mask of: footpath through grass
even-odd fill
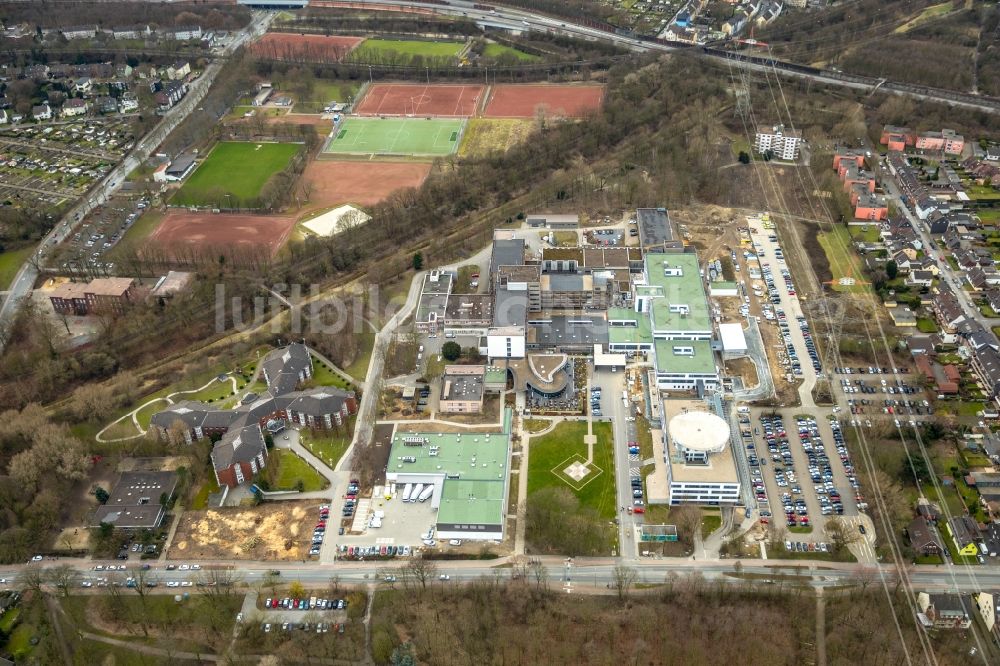
[[[176,205],[246,206],[255,205],[262,188],[271,176],[285,168],[293,156],[302,149],[301,145],[291,144],[240,142],[220,142],[188,179],[170,202]]]
[[[595,422],[593,428],[598,441],[594,446],[594,465],[591,472],[578,481],[567,476],[564,469],[576,461],[582,463],[587,460],[588,448],[584,441],[587,430],[587,422],[562,422],[547,434],[531,439],[529,447],[528,495],[546,487],[566,487],[576,495],[582,506],[588,506],[596,510],[602,518],[612,519],[617,515],[615,493],[613,446],[611,424],[604,422]]]

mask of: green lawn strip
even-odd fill
[[[495,60],[505,56],[512,56],[524,62],[537,62],[541,60],[539,56],[527,53],[518,49],[499,44],[487,44],[484,49],[482,55],[485,58]]]
[[[225,195],[231,195],[233,205],[244,205],[253,203],[260,193],[262,187],[272,175],[284,169],[292,158],[303,147],[297,144],[238,142],[220,142],[172,198],[173,205],[228,205]]]
[[[406,40],[368,39],[350,53],[346,59],[358,62],[364,62],[368,60],[379,60],[392,53],[414,56],[433,57],[440,58],[457,56],[464,46],[464,42],[454,41],[428,41]]]
[[[304,447],[330,467],[330,469],[334,469],[349,446],[352,438],[356,416],[351,416],[345,427],[332,434],[315,432],[304,430],[300,431],[300,441]]]
[[[35,247],[33,244],[20,249],[7,251],[0,253],[0,290],[6,290],[10,285],[22,265],[34,251]]]
[[[914,561],[915,564],[922,565],[940,565],[944,563],[942,557],[939,555],[925,555],[923,556],[917,556]]]
[[[306,492],[322,490],[329,486],[327,479],[293,451],[281,449],[274,449],[270,451],[265,472],[271,482],[271,490],[293,490],[298,489],[298,483],[302,482],[302,490]]]
[[[4,634],[9,634],[14,626],[21,613],[21,609],[19,607],[15,607],[5,612],[1,618],[0,616],[0,631]]]
[[[850,243],[850,236],[846,227],[838,225],[831,231],[818,234],[817,238],[827,257],[833,277],[833,290],[851,293],[863,292],[869,289],[869,285],[863,284],[867,279],[859,259],[852,249]],[[855,285],[839,285],[839,280],[845,277],[855,278]]]
[[[598,440],[594,447],[594,465],[601,470],[595,477],[596,470],[576,484],[561,471],[574,461],[586,462],[588,448],[584,441],[587,430],[587,422],[562,422],[551,432],[531,440],[529,450],[529,467],[528,494],[547,487],[566,487],[578,497],[582,505],[592,507],[603,517],[611,520],[617,515],[615,493],[613,447],[613,440],[610,423],[595,422],[592,428]]]
[[[652,435],[649,422],[644,416],[637,416],[635,424],[640,451],[640,460],[644,461],[654,457],[654,453]]]
[[[799,534],[811,534],[813,530],[811,526],[796,526],[792,527],[787,528],[790,533]]]
[[[364,381],[366,377],[371,357],[371,352],[374,342],[374,333],[370,329],[366,328],[365,332],[361,334],[362,340],[359,346],[362,351],[359,353],[358,357],[354,359],[350,365],[343,369],[351,376],[360,381]]]

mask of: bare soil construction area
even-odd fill
[[[220,559],[293,561],[306,559],[311,539],[311,527],[314,523],[319,502],[305,502],[284,501],[263,504],[253,508],[216,509],[203,511],[184,512],[167,557],[173,560],[216,560]]]

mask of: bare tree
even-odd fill
[[[421,589],[426,589],[427,582],[433,579],[437,571],[437,565],[432,561],[423,557],[418,557],[410,560],[401,570],[406,579],[412,580],[420,585]]]
[[[637,579],[637,570],[633,568],[622,565],[618,565],[612,570],[613,582],[620,602],[625,602],[629,596],[631,588]]]
[[[838,553],[841,552],[851,544],[859,541],[861,537],[857,529],[846,523],[839,517],[834,517],[826,522],[825,530],[830,539],[833,551]]]
[[[79,586],[81,575],[76,568],[68,564],[62,564],[58,566],[50,568],[45,571],[48,582],[56,588],[60,593],[64,597],[69,595],[71,589]]]
[[[696,534],[700,528],[701,522],[701,512],[697,507],[689,505],[682,505],[671,510],[670,516],[677,526],[680,539],[689,546],[695,544]]]
[[[138,596],[140,600],[140,611],[137,615],[137,618],[143,631],[144,636],[148,637],[149,619],[147,604],[147,597],[152,589],[156,584],[156,578],[151,569],[140,567],[130,569],[130,576],[126,581],[126,586],[132,589]]]
[[[44,593],[43,587],[47,581],[46,571],[36,564],[31,564],[23,569],[18,578],[19,582],[24,586],[24,589],[29,590],[37,594]]]
[[[535,582],[536,589],[548,589],[548,571],[544,564],[539,559],[532,559],[528,565]]]

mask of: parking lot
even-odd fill
[[[924,396],[924,390],[919,384],[919,378],[900,373],[893,374],[890,368],[868,367],[834,367],[835,382],[840,388],[845,397],[851,424],[871,428],[874,420],[893,420],[897,428],[905,425],[916,426],[918,421],[935,413],[934,408]]]
[[[107,206],[96,209],[77,230],[50,254],[50,263],[56,268],[69,273],[92,274],[110,274],[114,272],[115,262],[104,258],[121,240],[125,234],[148,209],[149,202],[146,198],[129,199],[125,197],[116,197]]]

